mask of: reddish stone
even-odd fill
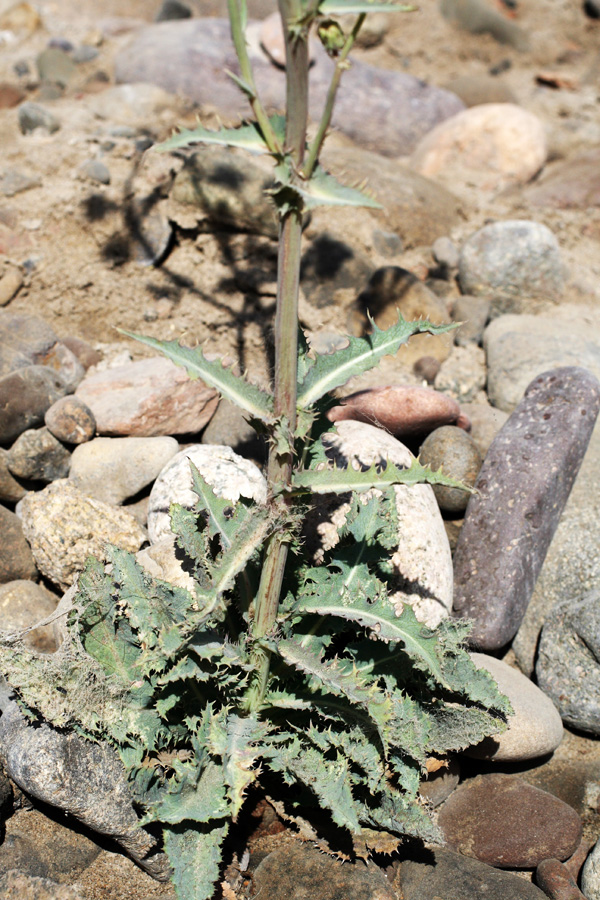
[[[584,896],[578,888],[565,865],[556,859],[546,859],[539,864],[536,870],[535,877],[536,883],[551,900],[585,900]]]
[[[456,400],[435,390],[418,386],[404,385],[375,388],[361,391],[344,398],[342,405],[332,408],[327,414],[329,421],[333,422],[351,419],[381,427],[400,439],[424,435],[443,425],[454,424],[460,415],[460,407]]]

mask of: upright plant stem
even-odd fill
[[[301,252],[302,212],[292,208],[282,216],[279,238],[277,304],[275,326],[274,411],[280,422],[284,446],[275,441],[270,448],[267,476],[270,496],[275,494],[291,482],[297,413],[298,301]],[[279,0],[286,45],[287,107],[285,151],[290,155],[294,170],[299,171],[304,159],[308,113],[308,49],[307,34],[292,34],[289,26],[300,19],[302,12],[301,0]],[[289,536],[278,532],[268,541],[256,603],[253,635],[259,638],[269,633],[276,620],[288,549]],[[249,709],[256,710],[264,696],[269,672],[270,654],[265,650],[259,650],[257,659],[258,677],[248,698]]]

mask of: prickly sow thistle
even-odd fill
[[[4,670],[29,713],[90,738],[112,742],[130,775],[132,790],[146,812],[144,822],[160,822],[178,896],[182,900],[210,898],[219,877],[223,842],[251,787],[257,783],[303,835],[340,854],[366,856],[371,849],[389,853],[403,834],[434,840],[437,833],[416,793],[428,757],[462,749],[502,729],[510,707],[487,672],[475,668],[463,646],[467,626],[448,620],[432,631],[419,623],[409,605],[397,617],[388,596],[392,576],[387,562],[397,546],[395,485],[454,483],[414,461],[406,470],[389,464],[362,471],[338,468],[329,460],[322,417],[330,392],[394,352],[416,332],[442,333],[447,327],[403,320],[363,338],[350,337],[345,348],[324,356],[310,352],[297,325],[301,233],[304,214],[316,205],[378,205],[358,190],[342,186],[317,163],[328,128],[340,78],[367,11],[404,8],[355,0],[279,0],[287,53],[287,116],[267,116],[258,96],[245,44],[246,9],[243,0],[228,0],[232,32],[241,74],[231,76],[248,97],[255,121],[236,129],[180,131],[156,149],[166,151],[205,142],[245,148],[272,156],[276,185],[271,194],[280,219],[274,391],[268,394],[221,364],[176,343],[140,338],[234,401],[269,439],[268,499],[264,507],[243,498],[235,504],[218,497],[192,466],[196,508],[171,507],[172,530],[196,582],[193,592],[153,578],[126,552],[112,548],[109,567],[92,559],[81,577],[69,625],[72,641],[49,658],[9,645],[3,650]],[[348,507],[338,543],[318,566],[303,558],[300,536],[304,514],[315,494],[343,494]],[[335,64],[325,108],[314,139],[307,145],[308,91],[308,34],[314,27]],[[356,14],[355,24],[345,35],[334,16],[348,12]],[[315,810],[324,829],[318,834],[311,819]],[[156,764],[168,756],[169,768]]]

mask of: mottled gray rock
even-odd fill
[[[110,171],[107,165],[100,160],[96,159],[86,160],[80,167],[79,170],[81,177],[94,183],[108,185],[111,180]]]
[[[541,631],[535,672],[540,688],[552,699],[565,723],[578,730],[600,735],[600,593],[597,589],[580,600],[574,599],[557,604],[547,618]]]
[[[524,220],[507,220],[486,225],[473,234],[461,248],[459,267],[459,279],[462,292],[468,294],[491,296],[492,310],[494,314],[531,312],[533,303],[559,302],[564,292],[566,271],[556,237],[546,226],[536,222]]]
[[[464,854],[499,868],[533,868],[546,858],[566,859],[574,852],[580,842],[582,831],[582,820],[572,808],[547,792],[531,786],[515,776],[500,774],[488,774],[466,781],[453,792],[440,810],[438,823],[449,846]]]
[[[559,315],[504,315],[493,320],[485,330],[484,339],[488,368],[488,395],[491,403],[500,409],[510,412],[519,403],[528,384],[543,371],[560,366],[578,366],[588,369],[600,379],[600,318],[594,308],[578,307],[568,307],[568,315],[564,311]]]
[[[89,407],[78,398],[72,395],[68,395],[59,399],[47,411],[44,418],[46,426],[57,439],[68,444],[80,444],[90,440],[94,436],[96,428],[95,419]]]
[[[165,856],[157,850],[157,841],[139,825],[124,769],[113,748],[106,744],[89,742],[75,733],[63,734],[45,724],[33,725],[26,720],[13,700],[3,698],[0,722],[0,756],[8,774],[25,792],[39,800],[59,808],[93,830],[116,840],[135,861],[156,878],[167,880]]]
[[[318,897],[322,900],[340,900],[351,897],[355,900],[395,900],[395,893],[382,871],[375,865],[366,866],[362,861],[342,863],[306,843],[296,841],[282,846],[268,854],[257,867],[253,877],[255,888],[271,900],[286,900],[303,897]]]
[[[45,576],[65,590],[71,585],[76,575],[83,570],[87,558],[91,555],[104,559],[108,543],[135,553],[147,537],[133,517],[123,510],[85,496],[66,478],[54,482],[42,491],[27,494],[21,502],[21,510],[23,529],[38,567]],[[13,575],[10,580],[23,576]]]
[[[10,471],[15,477],[45,482],[49,482],[68,476],[71,460],[71,455],[66,447],[45,427],[30,429],[22,433],[8,451],[7,456],[7,464]]]
[[[477,493],[471,498],[454,556],[456,614],[474,620],[474,627],[470,637],[471,645],[484,650],[499,649],[513,638],[522,620],[547,551],[585,453],[600,406],[600,383],[586,369],[566,367],[545,372],[530,384],[522,401],[498,434],[489,450],[476,483]]]
[[[430,485],[423,484],[409,487],[399,485],[395,487],[398,534],[397,550],[391,555],[391,565],[402,587],[389,595],[396,612],[400,613],[406,602],[412,606],[418,619],[431,627],[435,627],[452,609],[452,563],[449,545],[438,505]],[[349,420],[336,423],[335,430],[324,437],[328,457],[339,466],[345,467],[352,461],[369,466],[377,462],[387,459],[400,466],[409,466],[413,457],[407,448],[385,431],[365,423]],[[338,528],[343,522],[349,506],[346,496],[323,495],[318,497],[305,522],[306,552],[317,562],[321,562],[325,550],[335,547],[339,540]]]
[[[136,361],[87,375],[77,389],[76,394],[91,410],[95,418],[98,434],[109,436],[133,436],[144,437],[198,432],[208,423],[218,403],[218,396],[215,390],[207,386],[199,379],[192,381],[183,368],[176,365],[164,356]]]
[[[275,208],[266,191],[274,185],[272,172],[247,157],[220,147],[207,146],[195,152],[187,158],[184,166],[176,176],[171,190],[170,217],[182,227],[194,227],[202,220],[276,238],[278,233],[278,226]]]
[[[38,574],[35,561],[28,543],[24,535],[21,520],[5,507],[0,505],[0,533],[2,537],[0,544],[0,585],[20,579],[35,579]]]
[[[189,96],[200,105],[208,103],[216,107],[227,118],[247,115],[247,101],[236,86],[225,74],[225,70],[239,71],[231,40],[228,20],[214,18],[199,18],[156,24],[140,29],[129,44],[115,58],[115,73],[117,82],[147,82],[159,85],[170,93]],[[453,94],[431,86],[405,73],[380,69],[354,59],[353,64],[342,80],[331,124],[361,145],[380,153],[395,157],[410,152],[420,137],[438,122],[463,108],[462,102]],[[255,78],[262,101],[267,108],[280,110],[284,105],[285,73],[272,65],[257,43],[250,48]],[[317,122],[320,117],[334,65],[320,45],[316,45],[310,80],[311,115]],[[369,116],[363,112],[368,106]]]
[[[26,101],[18,107],[18,121],[20,130],[24,134],[28,134],[39,128],[44,130],[51,134],[59,130],[61,126],[60,121],[45,107],[37,103]]]
[[[235,453],[230,447],[198,444],[181,451],[168,462],[155,481],[150,496],[148,511],[148,533],[153,544],[162,538],[171,535],[169,511],[172,502],[191,509],[199,499],[192,489],[192,479],[190,460],[198,469],[203,478],[209,483],[217,495],[235,502],[242,496],[254,499],[258,503],[266,503],[267,487],[264,477],[256,465]]]
[[[419,455],[421,462],[436,471],[442,467],[444,474],[457,480],[470,487],[474,485],[482,463],[482,459],[476,444],[466,431],[456,426],[448,425],[434,430],[420,446]],[[471,496],[468,491],[434,484],[433,489],[437,501],[442,511],[452,514],[458,514],[464,512]]]
[[[29,580],[20,579],[0,585],[0,619],[2,632],[20,632],[27,629],[50,616],[57,607],[57,598],[42,585]],[[25,645],[41,652],[53,652],[57,647],[53,629],[51,624],[35,628],[22,637]]]
[[[441,847],[435,847],[425,851],[421,859],[409,859],[401,862],[401,887],[404,900],[472,900],[542,900],[546,900],[546,896],[539,888],[515,875],[501,871],[483,863]]]
[[[25,430],[43,424],[44,416],[47,410],[55,401],[68,392],[68,387],[63,378],[56,372],[45,366],[34,365],[25,367],[0,377],[0,443],[9,444]]]
[[[472,653],[471,657],[476,666],[490,672],[500,690],[510,700],[514,714],[509,717],[507,730],[486,738],[479,744],[466,750],[466,754],[475,758],[517,762],[543,756],[556,750],[562,740],[563,730],[561,718],[551,699],[517,669],[494,657],[479,653]]]
[[[126,437],[122,438],[98,438],[76,447],[73,453],[69,477],[81,492],[109,504],[117,506],[136,494],[154,480],[168,462],[180,449],[176,439],[167,436],[145,438]]]
[[[599,839],[588,856],[582,870],[581,879],[581,886],[587,900],[600,900],[600,841]]]

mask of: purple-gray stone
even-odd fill
[[[27,429],[43,424],[45,413],[58,399],[69,392],[69,387],[60,374],[47,366],[37,365],[30,365],[0,377],[0,444],[9,444]]]
[[[562,367],[543,373],[530,383],[522,400],[493,441],[475,485],[477,493],[471,496],[454,556],[455,587],[453,615],[473,620],[473,629],[469,638],[471,646],[484,651],[495,650],[506,645],[515,635],[526,611],[538,575],[584,456],[600,407],[600,383],[588,370],[577,367]]]
[[[248,116],[248,103],[241,91],[225,73],[226,69],[239,74],[239,68],[231,39],[228,20],[215,18],[196,18],[187,20],[160,22],[141,29],[115,59],[115,77],[119,83],[150,82],[174,94],[188,96],[200,104],[210,104],[226,117]],[[463,102],[451,92],[430,85],[406,73],[380,69],[353,59],[350,69],[345,73],[337,96],[332,125],[362,146],[384,155],[395,156],[410,154],[423,135],[440,122],[465,108]],[[285,106],[285,72],[275,67],[250,41],[250,51],[256,84],[264,107],[278,112]],[[315,45],[310,76],[310,113],[313,120],[319,122],[335,64],[320,45]]]

